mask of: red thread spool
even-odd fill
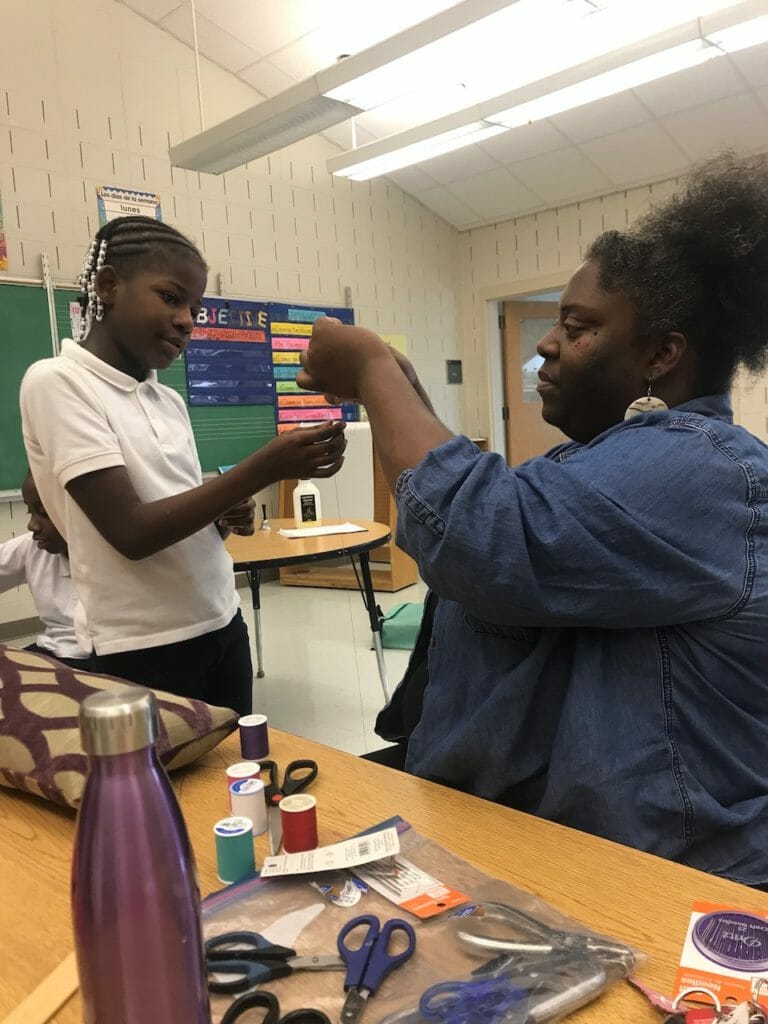
[[[298,794],[282,798],[279,805],[283,835],[283,848],[286,853],[296,853],[312,850],[318,847],[318,838],[316,808],[316,798],[306,794]]]

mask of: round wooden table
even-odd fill
[[[389,700],[389,689],[381,639],[381,620],[376,604],[369,564],[369,551],[386,543],[392,538],[389,526],[372,521],[323,519],[323,526],[337,525],[344,521],[362,527],[365,532],[359,532],[296,538],[285,537],[278,531],[295,527],[294,519],[270,519],[270,530],[257,529],[253,535],[247,536],[230,535],[226,541],[226,547],[233,560],[235,572],[246,572],[250,586],[253,605],[258,678],[264,677],[260,608],[260,593],[261,571],[266,568],[277,568],[292,564],[348,556],[353,560],[356,556],[360,566],[363,599],[369,618],[380,678],[385,697]]]

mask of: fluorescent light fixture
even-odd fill
[[[647,83],[705,62],[723,54],[714,46],[701,40],[695,40],[629,63],[527,102],[522,103],[493,115],[493,121],[510,129],[540,120]]]
[[[647,83],[737,50],[765,42],[768,38],[768,20],[764,0],[747,0],[718,13],[688,23],[507,93],[475,104],[461,111],[360,147],[329,160],[326,165],[330,173],[360,181],[429,159],[441,152],[429,150],[429,139],[442,139],[450,132],[454,150],[481,140],[478,133],[460,134],[461,126],[495,126],[509,130]]]
[[[317,91],[314,79],[309,79],[286,90],[274,97],[228,119],[190,139],[171,147],[169,151],[170,161],[174,166],[219,174],[324,130],[360,112],[360,108],[328,98]]]
[[[768,41],[768,15],[764,15],[731,27],[708,32],[706,36],[707,40],[717,47],[727,53],[733,53]]]
[[[473,142],[479,142],[506,131],[506,126],[482,121],[463,124],[436,135],[429,132],[425,138],[423,128],[418,127],[399,134],[400,144],[395,151],[387,151],[386,140],[363,147],[369,154],[364,161],[355,163],[354,168],[343,175],[353,180],[360,181],[391,172],[400,168],[460,149]],[[380,147],[382,151],[378,156],[373,152]],[[406,137],[412,141],[407,142]]]
[[[333,126],[361,112],[364,108],[355,101],[358,94],[365,95],[370,86],[366,76],[444,38],[460,32],[477,21],[516,5],[508,0],[464,0],[446,10],[324,70],[275,96],[244,111],[170,148],[169,153],[172,165],[199,171],[221,173],[275,151]],[[396,76],[396,88],[401,93],[408,90],[409,79],[401,74]],[[390,76],[384,87],[391,90],[394,80]]]

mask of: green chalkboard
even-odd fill
[[[20,383],[26,369],[34,361],[51,356],[53,351],[46,293],[41,286],[0,285],[0,357],[3,361],[0,376],[0,490],[18,490],[25,473],[27,461],[22,440],[18,396]],[[274,409],[270,406],[190,407],[189,411],[197,447],[203,470],[213,472],[221,465],[235,463],[267,443],[276,433]],[[76,289],[55,289],[54,304],[59,338],[72,337],[69,304],[78,297]],[[159,375],[160,380],[180,393],[187,402],[185,363],[181,360]]]
[[[187,406],[203,471],[215,471],[219,466],[237,463],[254,451],[259,449],[276,435],[275,413],[272,405],[222,407]],[[184,360],[178,360],[171,368],[158,374],[159,380],[180,393],[186,402],[188,397]]]
[[[28,366],[37,360],[53,355],[50,323],[46,293],[41,286],[13,285],[0,285],[0,405],[0,490],[14,490],[19,488],[26,472],[27,460],[22,439],[19,405],[19,385]]]

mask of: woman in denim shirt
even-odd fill
[[[737,367],[762,370],[768,356],[768,158],[724,155],[694,171],[684,192],[653,210],[631,230],[600,235],[562,294],[559,319],[539,343],[542,416],[573,440],[514,469],[447,430],[420,398],[413,372],[371,331],[318,321],[299,383],[363,401],[370,417],[378,456],[399,503],[398,543],[417,560],[421,575],[438,598],[429,650],[429,677],[420,720],[407,742],[406,770],[496,801],[754,886],[768,883],[768,447],[733,422],[728,390]],[[398,728],[385,708],[379,725],[386,738],[401,738]]]

